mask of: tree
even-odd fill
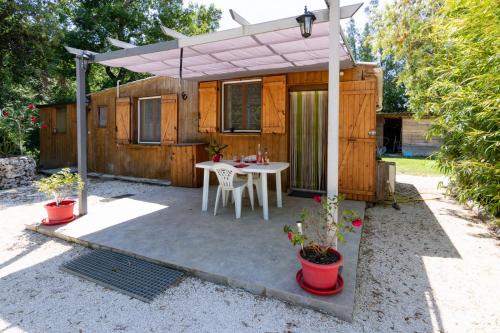
[[[355,60],[358,60],[358,52],[359,36],[360,38],[359,33],[356,26],[355,20],[351,17],[349,20],[346,30],[346,40],[347,44],[352,52],[353,56]]]
[[[218,28],[218,22],[221,16],[221,11],[213,6],[202,6],[191,4],[184,8],[181,0],[162,1],[144,0],[127,1],[119,0],[98,1],[94,0],[66,0],[60,2],[61,6],[59,13],[66,29],[64,44],[97,52],[106,52],[112,48],[106,38],[111,37],[138,45],[148,44],[171,39],[162,33],[160,28],[161,24],[188,35],[192,35],[210,32]],[[89,66],[87,73],[89,86],[87,91],[94,91],[116,85],[117,81],[124,83],[146,77],[147,74],[132,72],[123,68],[114,69],[109,67],[95,66]],[[57,74],[65,78],[74,76],[73,57],[60,47],[58,56],[68,65],[59,67],[61,71]]]
[[[371,37],[372,31],[371,27],[369,23],[366,23],[364,27],[363,31],[359,38],[359,48],[358,55],[359,61],[368,62],[372,62],[376,61],[376,58],[371,45],[372,42]]]
[[[500,212],[500,114],[500,56],[500,16],[497,0],[442,0],[438,1],[417,0],[394,3],[381,12],[377,21],[377,42],[386,55],[393,54],[395,61],[404,64],[398,81],[406,86],[409,110],[416,112],[417,117],[434,116],[435,122],[429,134],[443,138],[442,147],[435,156],[441,169],[449,175],[451,181],[448,192],[454,194],[462,204],[471,200],[498,216]]]

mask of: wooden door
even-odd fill
[[[367,80],[363,81],[340,82],[339,147],[339,192],[345,194],[346,198],[356,200],[371,201],[375,200],[376,143],[374,132],[376,128],[376,99],[377,93],[376,81]]]

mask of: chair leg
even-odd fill
[[[216,197],[215,205],[214,210],[214,216],[216,216],[218,206],[220,197],[221,196],[221,192],[223,192],[222,188],[220,187],[222,186],[218,186]]]
[[[222,191],[223,207],[227,207],[227,203],[229,194],[228,191],[224,190],[222,190]]]
[[[235,209],[236,219],[239,219],[241,216],[242,197],[242,193],[241,188],[237,188],[232,191],[234,200],[235,200]]]

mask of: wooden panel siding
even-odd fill
[[[56,105],[48,107],[40,107],[40,121],[48,127],[44,129],[40,129],[40,166],[45,169],[50,168],[55,168],[69,166],[77,164],[76,126],[76,107],[73,103],[66,105]],[[66,107],[66,131],[63,133],[58,133],[55,131],[56,127],[56,109]]]
[[[211,95],[211,101],[207,102],[213,112],[215,104],[215,119],[210,115],[210,121],[199,124],[198,82],[185,80],[179,85],[179,80],[163,77],[154,77],[120,86],[120,98],[126,97],[131,99],[131,120],[135,119],[136,102],[139,97],[148,97],[174,94],[178,95],[177,143],[209,142],[215,139],[220,143],[229,145],[225,152],[225,158],[231,159],[235,156],[255,154],[258,144],[267,149],[271,161],[289,161],[289,122],[288,91],[295,89],[299,90],[306,86],[326,88],[328,73],[324,71],[282,74],[286,76],[284,119],[284,129],[277,133],[220,133],[220,81],[213,81],[204,86],[203,81],[199,85],[207,88]],[[116,142],[116,87],[91,94],[91,102],[89,106],[88,165],[89,171],[150,178],[170,179],[172,149],[171,145],[120,144]],[[361,67],[350,70],[343,70],[344,75],[340,76],[342,95],[340,103],[341,113],[341,155],[347,146],[350,137],[342,136],[350,128],[358,143],[350,144],[351,151],[339,157],[350,156],[343,162],[350,165],[342,177],[343,185],[356,181],[356,186],[348,186],[350,197],[356,199],[371,198],[371,183],[374,183],[374,174],[367,170],[375,169],[375,152],[372,148],[371,138],[363,137],[372,124],[375,129],[375,114],[371,115],[371,110],[375,110],[374,100],[370,96],[365,107],[367,114],[360,115],[361,122],[357,126],[353,125],[354,112],[358,116],[365,95],[376,96],[376,83],[365,69]],[[97,110],[99,106],[107,106],[108,121],[106,128],[98,128]],[[42,156],[50,151],[50,142],[42,136]],[[282,175],[282,186],[285,191],[288,187],[289,175],[286,170]],[[274,188],[274,177],[269,177],[270,188]],[[75,162],[76,160],[76,124],[72,124],[75,131]],[[136,130],[132,120],[131,132],[132,138]],[[183,91],[187,95],[186,99],[180,97]],[[353,93],[357,88],[364,93]],[[352,85],[348,90],[344,83]],[[200,103],[204,103],[204,98],[200,96]]]

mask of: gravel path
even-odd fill
[[[485,226],[475,219],[470,212],[459,207],[456,203],[441,196],[435,188],[439,178],[398,175],[398,192],[412,198],[411,202],[400,204],[401,210],[397,211],[389,206],[379,205],[367,210],[364,232],[361,247],[354,323],[348,324],[327,315],[207,282],[194,278],[187,278],[149,305],[62,272],[58,268],[60,264],[90,250],[85,248],[26,231],[23,226],[43,216],[42,197],[31,186],[15,190],[0,191],[0,332],[357,332],[500,332],[500,316],[499,312],[500,250],[499,243],[490,237]],[[111,196],[127,193],[147,192],[150,186],[116,181],[94,181],[90,185],[90,203]]]

